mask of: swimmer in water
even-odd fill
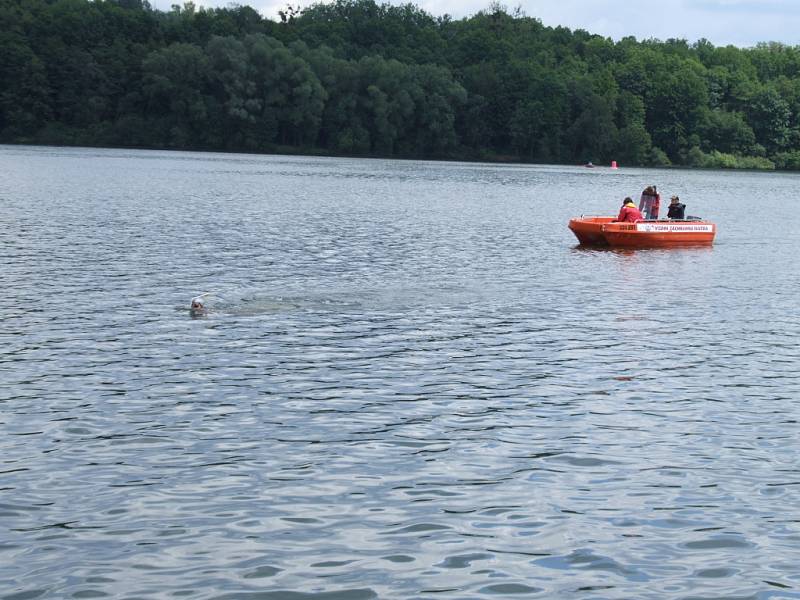
[[[204,302],[204,297],[210,294],[209,293],[205,293],[191,299],[190,308],[190,313],[195,316],[205,314],[206,310]]]

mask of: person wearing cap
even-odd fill
[[[630,197],[626,197],[623,203],[623,205],[615,222],[626,222],[635,223],[644,219],[640,210],[637,209]]]
[[[204,302],[204,298],[206,294],[201,295],[191,299],[190,308],[190,315],[196,316],[205,314],[206,310]]]
[[[680,200],[678,196],[672,196],[667,215],[669,219],[685,219],[685,204],[680,203]]]

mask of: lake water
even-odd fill
[[[800,301],[798,174],[554,167],[0,146],[0,598],[199,598],[298,600],[553,598],[752,599],[800,598]],[[566,221],[577,214],[616,214],[621,199],[655,183],[665,197],[678,193],[691,213],[717,222],[717,241],[712,248],[622,251],[578,249]],[[191,318],[188,300],[209,291],[207,316]]]

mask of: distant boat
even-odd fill
[[[589,168],[593,168],[596,166],[590,161],[584,165],[584,167]]]
[[[652,247],[668,247],[712,245],[716,231],[716,224],[700,219],[674,220],[660,220],[640,221],[635,223],[625,222],[614,222],[615,217],[605,216],[583,217],[571,219],[568,226],[582,245],[641,248]]]

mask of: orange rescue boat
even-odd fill
[[[690,246],[705,246],[712,245],[716,232],[716,224],[701,219],[640,221],[635,223],[623,222],[614,222],[614,217],[590,217],[577,218],[570,220],[569,227],[582,245],[593,245],[636,248]]]

